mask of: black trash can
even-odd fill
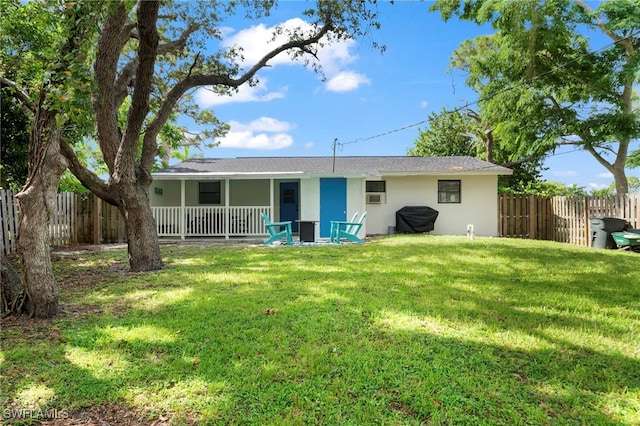
[[[613,232],[619,232],[624,231],[627,226],[627,222],[623,219],[613,218],[591,218],[590,221],[592,236],[591,247],[597,248],[610,249],[616,248],[617,246],[611,234]]]
[[[301,242],[315,242],[315,225],[318,221],[312,221],[300,220],[296,222],[300,223],[299,224],[299,237]]]

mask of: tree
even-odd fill
[[[479,1],[440,0],[433,7],[447,20],[454,16],[480,23],[491,23],[496,33],[465,42],[460,51],[475,50],[476,54],[466,57],[462,53],[456,56],[469,75],[467,85],[482,86],[481,93],[483,116],[495,125],[495,135],[512,145],[512,152],[550,151],[559,145],[568,144],[578,146],[587,151],[614,176],[618,193],[628,192],[628,184],[625,169],[630,143],[640,135],[637,100],[633,93],[633,86],[639,80],[640,60],[637,51],[640,41],[640,4],[637,0],[601,2],[595,10],[583,1],[553,0],[543,2]],[[597,50],[587,34],[596,34],[609,40],[610,44]]]
[[[64,8],[56,4],[21,4],[15,1],[2,0],[3,24],[0,34],[4,48],[0,54],[3,73],[0,77],[1,82],[31,115],[27,176],[24,185],[16,196],[20,214],[17,245],[20,258],[24,289],[24,297],[16,313],[27,312],[30,316],[48,318],[56,314],[58,309],[58,288],[53,273],[49,251],[49,218],[56,205],[56,195],[61,175],[66,168],[66,163],[60,152],[60,141],[64,134],[72,140],[84,130],[80,117],[70,121],[71,116],[83,117],[82,106],[76,102],[84,97],[75,95],[81,92],[81,75],[85,74],[88,52],[87,46],[92,45],[93,23],[100,15],[96,12],[101,6],[96,3],[67,3]],[[73,128],[69,129],[64,126],[73,122]]]
[[[478,135],[482,132],[477,121],[458,110],[448,110],[443,107],[439,114],[434,112],[429,115],[428,120],[429,128],[419,131],[419,135],[412,148],[408,150],[408,155],[413,156],[469,156],[480,157],[485,151]]]
[[[533,183],[540,179],[540,169],[542,165],[542,155],[522,157],[514,159],[512,153],[494,137],[492,126],[481,118],[481,114],[468,107],[464,107],[453,110],[442,109],[439,114],[431,113],[428,119],[429,127],[420,131],[418,138],[414,143],[414,147],[408,151],[408,155],[419,156],[471,156],[511,168],[514,174],[508,176],[500,176],[499,181],[499,187],[501,191],[509,191],[521,192]]]
[[[275,47],[249,69],[242,69],[239,63],[242,52],[236,48],[205,54],[205,42],[212,38],[220,38],[221,19],[243,6],[247,17],[259,17],[269,13],[275,2],[196,2],[162,3],[163,15],[159,14],[161,3],[154,1],[126,2],[20,2],[16,0],[2,0],[3,20],[0,35],[4,47],[0,53],[1,81],[32,114],[29,148],[29,167],[25,185],[17,196],[21,214],[18,243],[25,290],[24,308],[33,317],[52,317],[57,311],[58,293],[49,255],[49,215],[55,205],[55,195],[62,174],[68,166],[84,186],[103,199],[119,208],[126,220],[130,266],[133,271],[155,270],[162,266],[158,241],[150,206],[148,191],[161,133],[173,113],[190,114],[197,123],[211,125],[211,130],[201,133],[200,138],[223,135],[226,127],[209,112],[195,110],[189,96],[196,88],[209,86],[219,93],[231,93],[242,85],[256,83],[256,74],[277,55],[287,53],[315,69],[319,65],[313,60],[319,45],[362,35],[376,25],[374,12],[363,2],[318,1],[317,8],[305,11],[305,16],[313,21],[309,27],[281,28],[273,35],[285,35],[287,40]],[[75,145],[87,135],[94,122],[97,142],[108,170],[108,180],[103,180],[84,165]]]
[[[127,224],[128,249],[131,271],[160,270],[162,262],[148,194],[154,162],[159,152],[158,139],[165,124],[177,112],[190,112],[197,122],[211,125],[213,137],[223,134],[226,129],[209,111],[196,111],[190,101],[190,93],[198,87],[210,87],[218,93],[229,93],[246,84],[256,84],[256,74],[277,55],[288,53],[295,59],[300,58],[313,67],[319,65],[313,60],[319,45],[362,35],[372,26],[376,27],[375,12],[364,2],[319,1],[316,8],[303,12],[312,22],[309,27],[279,28],[276,35],[285,35],[287,40],[276,46],[256,63],[243,69],[239,62],[242,52],[235,48],[209,53],[204,48],[205,38],[220,38],[220,23],[226,13],[233,13],[238,3],[245,6],[247,16],[262,16],[268,13],[274,2],[203,3],[197,5],[189,2],[163,5],[162,15],[158,11],[160,4],[155,2],[121,3],[102,24],[94,65],[96,86],[93,96],[93,106],[97,141],[108,169],[109,180],[104,181],[83,165],[72,148],[63,141],[62,148],[70,168],[80,181],[96,195],[119,208]],[[117,120],[123,108],[126,116],[123,124]]]

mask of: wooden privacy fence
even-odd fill
[[[621,196],[581,197],[551,197],[505,194],[499,194],[499,215],[498,224],[500,236],[508,237],[550,240],[585,246],[591,245],[592,234],[590,227],[590,218],[597,218],[610,217],[624,219],[629,222],[632,228],[640,229],[640,194],[629,194]]]
[[[108,204],[92,194],[60,193],[57,197],[57,209],[50,219],[50,230],[51,246],[57,246],[71,244],[94,244],[122,242],[126,242],[126,233],[125,224],[118,209]],[[15,252],[19,215],[14,191],[0,189],[0,219],[2,230],[2,235],[0,241],[0,250],[7,254]]]

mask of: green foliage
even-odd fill
[[[85,188],[77,178],[67,169],[61,176],[60,184],[57,192],[89,193],[89,190]]]
[[[615,182],[605,188],[597,189],[593,189],[589,195],[596,196],[611,196],[616,195],[616,187]],[[626,179],[628,179],[628,185],[629,189],[628,193],[640,193],[640,178],[634,176],[630,176]]]
[[[560,143],[577,145],[588,151],[616,177],[624,177],[624,166],[631,140],[640,137],[637,97],[631,94],[640,74],[640,56],[636,53],[640,42],[640,15],[634,12],[640,9],[640,1],[613,1],[596,4],[595,10],[582,1],[554,0],[538,2],[439,0],[431,9],[439,11],[444,19],[458,18],[494,26],[495,34],[467,41],[454,53],[452,66],[468,71],[467,85],[479,91],[483,119],[495,124],[495,134],[516,157],[544,154]],[[592,42],[603,34],[611,43],[603,47]],[[623,179],[619,179],[618,190],[625,191]],[[607,162],[610,153],[615,155],[616,161]]]
[[[163,248],[166,269],[154,273],[123,274],[127,250],[58,254],[54,265],[67,313],[52,323],[10,323],[3,327],[2,371],[5,403],[11,407],[68,410],[69,415],[109,408],[111,423],[119,425],[143,415],[148,423],[195,424],[459,424],[640,424],[640,377],[637,303],[640,287],[637,277],[638,254],[608,250],[596,250],[551,242],[419,235],[378,239],[364,246],[281,247],[168,245]]]
[[[499,192],[506,193],[512,193],[547,196],[586,196],[588,191],[583,187],[579,187],[575,184],[569,186],[563,183],[559,182],[535,181],[515,188],[500,186]]]
[[[17,190],[21,188],[26,181],[28,169],[29,153],[30,122],[28,117],[22,107],[10,93],[9,89],[3,87],[0,91],[0,157],[3,161],[0,165],[0,187],[7,189]]]
[[[640,193],[640,178],[636,176],[630,176],[626,179],[628,179],[629,189],[629,193]]]
[[[33,121],[32,111],[40,101],[41,95],[45,95],[40,108],[58,111],[58,121],[63,127],[63,136],[71,143],[77,142],[93,130],[90,96],[93,83],[90,68],[96,37],[99,32],[98,23],[102,15],[109,6],[110,2],[70,2],[62,4],[56,1],[22,2],[15,0],[0,0],[0,8],[3,12],[3,21],[0,27],[0,37],[3,47],[0,51],[0,70],[5,77],[16,84],[11,93],[3,89],[3,107],[6,96],[11,96],[18,100],[17,91],[27,96],[27,100],[20,98],[23,108],[24,120]],[[28,127],[14,119],[3,123],[3,141],[5,133],[20,133]],[[28,100],[32,104],[29,112]],[[27,165],[24,159],[21,164]]]
[[[627,167],[632,168],[636,168],[640,167],[640,149],[639,149],[632,152],[627,159]]]
[[[485,151],[480,135],[482,131],[481,126],[468,115],[456,110],[451,111],[443,107],[439,114],[432,111],[428,118],[429,127],[420,131],[418,138],[414,143],[414,147],[408,150],[408,156],[465,156],[480,157]]]

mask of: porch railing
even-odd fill
[[[268,234],[260,213],[264,213],[271,218],[271,206],[233,206],[227,207],[189,206],[187,207],[151,207],[156,223],[158,235],[162,237],[203,237],[216,236],[220,237],[243,236],[260,236]]]

